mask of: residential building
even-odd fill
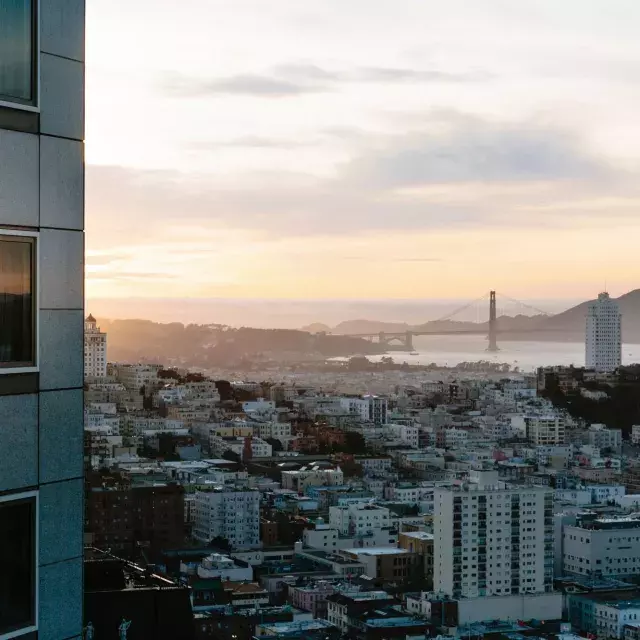
[[[91,314],[85,319],[84,326],[84,374],[85,378],[103,378],[107,376],[107,334],[101,331],[97,324],[96,320]]]
[[[599,293],[597,300],[589,304],[586,317],[586,336],[585,340],[586,358],[586,368],[594,369],[598,372],[611,372],[616,370],[621,364],[622,341],[621,334],[621,316],[618,304],[615,300],[611,299],[608,293]]]
[[[210,490],[195,492],[195,509],[193,533],[194,537],[204,543],[209,543],[213,538],[220,537],[226,539],[233,548],[242,549],[259,547],[260,517],[259,509],[260,495],[259,491],[251,489],[237,489],[229,487],[218,487]]]
[[[84,264],[84,0],[67,3],[40,3],[35,0],[0,0],[0,541],[0,637],[36,637],[59,640],[82,634],[83,417],[82,396],[83,378]]]
[[[235,561],[231,558],[220,554],[214,553],[203,559],[200,565],[196,568],[196,572],[199,577],[204,579],[219,578],[224,581],[251,581],[253,578],[253,568],[248,563]]]
[[[530,414],[525,416],[526,439],[534,445],[553,445],[564,444],[565,440],[565,421],[562,416],[554,414]]]
[[[398,546],[412,553],[417,553],[421,560],[424,578],[427,580],[427,590],[433,590],[433,571],[434,549],[434,538],[433,534],[422,531],[412,531],[408,532],[400,532],[398,540]]]
[[[640,573],[640,519],[635,517],[617,518],[597,518],[584,516],[578,519],[575,525],[565,525],[563,531],[563,568],[565,574],[575,574],[596,577],[625,578]]]
[[[399,582],[419,578],[422,572],[422,562],[418,553],[394,546],[364,548],[359,547],[341,550],[340,554],[348,560],[355,560],[366,566],[365,575],[369,578],[384,582]]]
[[[248,445],[251,450],[251,454],[253,458],[268,457],[272,455],[272,445],[257,437],[245,437],[219,436],[211,434],[209,438],[209,448],[212,455],[222,456],[226,452],[231,451],[243,459]]]
[[[640,444],[640,425],[633,425],[632,428],[631,438],[632,444],[636,445]]]
[[[588,441],[591,446],[597,447],[602,450],[610,450],[614,452],[619,452],[622,444],[622,431],[619,429],[610,429],[602,424],[592,424],[587,431]]]
[[[150,385],[154,385],[158,383],[158,371],[163,367],[158,364],[122,364],[118,363],[113,365],[112,369],[117,381],[122,383],[129,390],[139,391],[143,387]]]
[[[151,559],[164,549],[180,547],[184,541],[184,488],[174,483],[162,483],[134,484],[124,476],[114,478],[96,474],[90,478],[90,485],[86,493],[86,532],[90,535],[93,546],[103,549],[110,549],[126,557],[135,557],[138,545],[146,547]]]
[[[459,487],[436,488],[434,501],[434,590],[455,597],[472,597],[550,592],[553,588],[553,492],[542,487],[519,487],[499,482],[497,471],[473,471],[468,483]]]
[[[333,506],[329,508],[329,515],[330,525],[338,530],[339,534],[349,536],[372,535],[374,531],[386,528],[390,528],[390,516],[389,509],[372,504],[362,503],[358,503],[342,506]]]
[[[325,467],[317,465],[313,465],[297,470],[285,471],[281,472],[282,488],[296,491],[303,492],[310,486],[323,486],[342,485],[344,482],[344,475],[340,467]]]
[[[361,420],[367,422],[372,422],[376,424],[386,424],[387,420],[387,399],[373,395],[366,395],[361,398],[340,398],[340,403],[341,407],[350,413],[358,415]]]
[[[345,632],[347,631],[349,620],[357,615],[383,608],[394,603],[393,597],[385,591],[380,590],[355,593],[335,593],[327,597],[327,621]]]

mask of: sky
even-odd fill
[[[640,192],[640,3],[634,0],[367,0],[94,0],[87,5],[87,61],[86,196],[87,298],[107,314],[110,300],[129,299],[131,312],[145,308],[140,299],[358,300],[473,299],[494,288],[520,299],[573,300],[592,297],[605,286],[615,296],[639,286]]]

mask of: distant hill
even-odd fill
[[[300,328],[301,331],[305,331],[313,334],[320,333],[331,333],[332,329],[328,325],[321,323],[317,322]]]
[[[209,367],[234,365],[244,361],[275,360],[282,358],[310,359],[360,355],[371,355],[384,353],[384,347],[359,338],[337,335],[313,334],[303,331],[280,329],[233,328],[216,324],[206,325],[171,323],[164,324],[145,320],[98,320],[102,330],[108,333],[108,357],[110,361],[136,362],[140,361],[153,362],[177,366]]]
[[[502,316],[497,319],[499,329],[509,332],[509,339],[518,340],[578,341],[584,340],[586,311],[592,300],[579,304],[561,313],[551,316],[540,315],[532,316],[518,315],[514,317]],[[372,320],[354,320],[342,322],[332,329],[324,329],[335,334],[356,334],[386,332],[401,332],[409,330],[458,331],[484,329],[488,330],[488,322],[483,323],[461,322],[453,320],[433,321],[414,326],[403,323],[391,323]],[[640,343],[640,289],[636,289],[617,298],[622,315],[623,340],[627,342]]]

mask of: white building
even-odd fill
[[[633,425],[632,428],[631,440],[634,445],[640,444],[640,425]]]
[[[101,331],[97,324],[96,320],[91,314],[85,319],[84,326],[84,377],[100,377],[102,378],[107,376],[107,334]]]
[[[340,403],[341,407],[350,413],[357,414],[362,421],[371,422],[378,424],[385,424],[387,420],[387,399],[373,395],[366,395],[361,398],[340,398]]]
[[[329,513],[330,526],[338,530],[339,534],[347,536],[358,536],[373,535],[375,531],[390,527],[390,516],[389,509],[375,505],[363,503],[358,503],[342,506],[330,506]]]
[[[624,578],[640,573],[640,519],[630,518],[617,518],[584,519],[574,526],[565,525],[563,532],[563,568],[565,573],[596,577]]]
[[[551,592],[553,588],[553,491],[540,487],[515,487],[499,482],[496,471],[472,471],[471,482],[458,488],[436,488],[434,495],[434,590],[455,597],[462,596],[472,598],[483,596],[510,595]]]
[[[598,299],[589,305],[586,318],[586,337],[585,341],[586,355],[586,367],[601,372],[612,372],[621,365],[621,316],[618,303],[610,298],[607,292],[599,294]]]
[[[220,578],[224,581],[251,581],[253,578],[253,569],[251,565],[245,566],[237,565],[230,557],[219,554],[211,554],[205,558],[197,568],[197,575],[201,578],[205,579],[214,578]]]
[[[259,546],[259,512],[260,494],[258,490],[244,489],[234,489],[227,487],[218,487],[208,491],[196,492],[195,497],[194,537],[200,541],[206,543],[219,536],[228,540],[233,548],[244,549]]]
[[[600,449],[611,449],[614,451],[619,451],[622,443],[622,433],[620,429],[608,429],[604,424],[592,424],[589,428],[587,433],[589,444]]]

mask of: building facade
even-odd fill
[[[565,443],[565,419],[561,416],[552,414],[548,415],[541,415],[536,414],[525,416],[525,421],[526,437],[528,441],[537,446],[546,445],[560,445]]]
[[[101,331],[97,324],[96,320],[91,314],[85,319],[84,328],[84,377],[106,377],[107,373],[107,334]]]
[[[601,372],[611,372],[617,369],[621,364],[622,339],[621,334],[621,316],[618,303],[610,298],[609,293],[599,293],[597,300],[589,304],[586,319],[586,334],[585,339],[586,361],[586,367]]]
[[[83,423],[82,391],[83,379],[84,143],[84,1],[0,0],[0,541],[0,637],[36,637],[59,640],[82,634]]]
[[[226,539],[233,548],[242,549],[259,547],[260,542],[259,538],[260,528],[260,514],[259,510],[260,496],[259,491],[250,489],[236,489],[222,487],[207,491],[200,491],[195,494],[195,509],[193,535],[196,539],[208,544],[213,538],[220,537]]]
[[[434,590],[455,597],[475,597],[550,592],[553,588],[553,491],[540,487],[515,487],[498,482],[496,471],[483,471],[476,474],[473,482],[462,488],[439,488],[435,490],[434,519]]]

